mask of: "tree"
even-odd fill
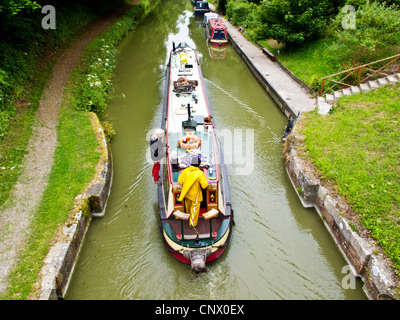
[[[391,48],[396,48],[400,41],[400,11],[395,4],[389,6],[385,3],[367,1],[366,5],[361,5],[355,13],[355,28],[343,28],[342,23],[346,13],[339,13],[334,22],[335,36],[339,45],[340,43],[344,51],[348,50],[352,60],[368,62],[372,59],[378,59],[382,50],[384,55]]]
[[[41,7],[36,1],[26,0],[12,1],[14,0],[3,0],[3,4],[0,5],[0,13],[10,16],[16,15],[17,14],[22,11],[31,11],[37,9]]]
[[[320,37],[326,30],[331,18],[337,14],[339,5],[343,5],[344,1],[340,0],[331,1],[327,0],[272,0],[262,2],[259,15],[261,26],[256,30],[256,34],[259,39],[267,39],[272,38],[282,43],[291,44],[300,44],[308,40],[312,40]]]
[[[226,4],[227,0],[218,0],[218,4],[217,9],[224,14],[226,9]]]

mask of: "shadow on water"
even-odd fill
[[[110,103],[108,111],[117,134],[111,145],[114,162],[114,176],[112,189],[105,216],[92,221],[84,242],[67,295],[68,299],[366,299],[359,280],[355,289],[344,290],[342,269],[346,264],[314,209],[304,209],[298,199],[285,170],[282,154],[283,145],[280,138],[287,120],[236,53],[230,46],[220,51],[213,50],[206,44],[204,32],[199,19],[194,17],[190,0],[166,0],[133,32],[122,42],[116,73],[114,98]],[[149,132],[160,125],[164,75],[168,53],[173,43],[186,42],[197,49],[214,118],[221,133],[225,156],[228,160],[228,170],[236,225],[227,251],[217,260],[208,266],[208,271],[195,277],[188,266],[181,263],[171,256],[164,246],[159,232],[156,188],[152,180],[148,149]]]

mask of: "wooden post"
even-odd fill
[[[325,82],[325,78],[323,78],[322,81],[321,90],[320,94],[322,97]]]

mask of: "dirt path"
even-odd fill
[[[19,250],[23,247],[29,231],[30,223],[40,202],[43,193],[47,185],[48,179],[53,163],[53,157],[57,141],[56,125],[57,126],[64,88],[72,71],[80,60],[82,53],[87,44],[95,38],[116,20],[121,17],[124,13],[140,0],[135,0],[104,17],[98,18],[87,26],[80,38],[61,56],[53,69],[49,80],[45,88],[40,102],[40,106],[36,116],[38,120],[33,127],[32,136],[28,145],[28,151],[24,158],[23,163],[24,170],[14,187],[9,201],[5,206],[5,210],[0,213],[0,294],[4,293],[8,284],[7,278],[17,261]]]

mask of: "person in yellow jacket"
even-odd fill
[[[197,226],[200,208],[200,205],[203,199],[201,187],[204,189],[208,187],[208,183],[204,173],[199,167],[200,163],[200,157],[194,157],[191,162],[191,166],[185,169],[180,175],[178,179],[178,184],[182,185],[182,189],[181,194],[178,200],[184,202],[184,206],[186,213],[190,214],[189,223],[190,226],[195,227]]]

